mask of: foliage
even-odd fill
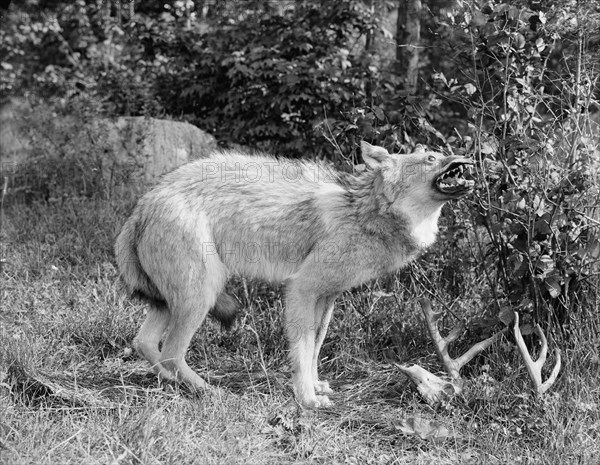
[[[184,38],[191,46],[181,48],[183,60],[189,67],[182,73],[165,76],[161,87],[171,91],[162,100],[172,102],[170,112],[197,115],[204,127],[214,132],[218,138],[298,156],[314,153],[317,146],[318,135],[313,128],[327,116],[339,117],[341,113],[355,107],[365,106],[369,97],[367,87],[377,71],[369,68],[370,60],[350,52],[351,40],[357,40],[373,25],[359,2],[346,0],[342,2],[329,2],[322,8],[313,3],[282,16],[269,16],[221,27],[204,35],[196,42]]]
[[[99,2],[41,2],[30,0],[0,28],[0,84],[4,95],[24,94],[58,102],[59,113],[76,102],[88,102],[75,119],[88,120],[98,116],[133,115],[167,116],[187,120],[214,133],[223,144],[242,144],[292,156],[329,158],[345,170],[361,161],[356,150],[362,138],[398,151],[410,151],[419,142],[478,157],[478,203],[461,202],[443,218],[441,243],[414,268],[406,283],[413,288],[437,281],[456,298],[493,300],[494,315],[507,321],[513,307],[531,313],[537,319],[567,323],[594,284],[600,250],[598,239],[598,127],[591,124],[591,113],[597,106],[598,8],[595,2],[554,1],[543,6],[537,2],[459,2],[453,10],[446,3],[421,19],[426,28],[422,57],[420,95],[406,96],[402,74],[383,60],[384,50],[372,46],[373,37],[383,37],[382,18],[391,2],[376,11],[360,0],[333,2],[300,1],[280,13],[252,2],[231,3],[209,21],[197,21],[188,27],[181,2],[147,3],[124,21],[105,14]],[[106,196],[111,189],[98,174],[106,154],[99,146],[78,157],[76,148],[90,145],[81,127],[57,128],[51,111],[30,127],[37,131],[35,163],[49,162],[38,183],[21,184],[31,198],[58,199],[69,195]],[[56,180],[67,170],[79,173],[66,190]]]
[[[1,84],[6,94],[32,94],[67,99],[79,94],[97,100],[103,113],[109,115],[178,115],[214,133],[222,142],[248,145],[293,156],[322,156],[347,164],[356,153],[357,142],[362,138],[409,150],[415,143],[409,135],[427,143],[430,134],[439,137],[428,123],[422,104],[393,96],[402,81],[381,64],[377,50],[364,50],[365,38],[380,34],[379,16],[358,0],[325,3],[305,2],[278,15],[245,14],[242,22],[234,14],[223,16],[220,23],[209,27],[202,25],[186,28],[176,10],[150,16],[140,12],[124,24],[118,24],[114,18],[105,18],[96,5],[80,0],[60,10],[25,12],[2,33],[3,45],[0,49],[1,66],[12,69]],[[324,143],[323,136],[333,144]]]
[[[460,12],[450,18],[465,34],[459,34],[454,44],[462,47],[461,75],[451,79],[440,73],[437,77],[445,84],[448,93],[468,109],[469,125],[474,136],[463,139],[463,150],[478,153],[481,180],[477,191],[478,205],[477,214],[465,222],[483,226],[490,240],[480,257],[493,295],[503,318],[509,319],[510,309],[532,312],[537,320],[559,322],[562,326],[585,301],[587,292],[597,282],[600,241],[598,216],[600,152],[599,127],[590,121],[590,112],[597,103],[594,86],[593,65],[584,49],[584,38],[590,31],[582,24],[572,46],[568,43],[573,34],[561,25],[570,24],[585,12],[580,10],[550,9],[545,13],[502,3],[489,2],[481,8],[469,1]],[[595,20],[585,23],[597,27],[600,22],[600,12],[596,5]],[[569,75],[568,69],[579,69],[575,75]]]
[[[8,14],[0,33],[0,65],[4,71],[0,80],[1,97],[21,95],[31,98],[68,103],[69,99],[81,97],[99,102],[94,109],[109,115],[126,115],[159,114],[163,109],[156,104],[156,68],[160,69],[157,63],[144,61],[144,50],[139,43],[130,42],[131,38],[113,18],[105,18],[99,5],[80,0],[63,4],[60,8],[44,8],[34,5]]]

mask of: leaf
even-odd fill
[[[477,89],[474,84],[468,83],[464,85],[464,88],[466,92],[469,96],[474,94],[477,90]]]
[[[545,203],[544,198],[536,194],[533,201],[533,208],[537,216],[541,217],[544,214],[545,210]]]
[[[448,86],[448,82],[446,77],[445,76],[442,72],[437,72],[432,75],[433,79],[436,80],[442,81],[446,86]]]
[[[542,38],[538,38],[535,43],[535,45],[537,49],[540,53],[544,50],[546,46],[544,41]]]
[[[443,101],[440,99],[433,96],[432,96],[429,102],[429,105],[432,107],[439,107],[442,105]]]
[[[516,33],[513,37],[514,41],[514,47],[519,50],[524,48],[526,43],[525,37],[521,34],[520,33]]]
[[[558,298],[561,294],[561,286],[557,278],[555,277],[551,277],[553,278],[547,279],[544,283],[546,288],[550,294],[552,298]]]
[[[383,110],[379,107],[373,107],[373,111],[378,120],[383,121],[385,120],[385,116]]]
[[[488,155],[493,154],[498,152],[499,147],[498,140],[493,136],[481,136],[481,153]],[[499,162],[496,162],[501,166],[503,165]],[[498,170],[502,172],[502,169]]]
[[[457,435],[451,433],[450,430],[435,420],[429,420],[419,417],[411,417],[401,421],[393,427],[401,433],[407,435],[415,435],[424,440],[429,440],[433,442],[442,442],[448,439],[456,439]]]
[[[541,255],[535,263],[535,267],[538,273],[538,277],[544,277],[550,272],[555,269],[555,264],[553,258],[548,255]]]
[[[596,259],[600,258],[600,240],[594,238],[594,239],[589,242],[587,248],[586,252],[591,259]]]
[[[473,26],[479,27],[485,25],[487,22],[487,18],[482,12],[478,10],[474,10],[473,13],[470,23]]]
[[[509,306],[503,306],[498,314],[498,318],[505,326],[509,326],[512,321],[514,318],[514,310]]]
[[[552,233],[552,230],[549,224],[547,219],[543,218],[534,223],[534,227],[536,234],[548,235]]]
[[[528,269],[528,265],[521,254],[515,253],[510,256],[509,261],[510,266],[514,277],[523,277]]]

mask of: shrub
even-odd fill
[[[463,150],[478,154],[480,180],[477,191],[477,213],[461,220],[466,227],[482,228],[488,236],[478,257],[501,318],[509,320],[514,308],[530,314],[537,320],[564,325],[594,289],[600,255],[599,219],[597,207],[600,196],[598,177],[600,165],[600,141],[598,127],[591,122],[590,113],[597,104],[598,88],[584,84],[594,82],[592,71],[599,57],[585,52],[586,36],[600,24],[600,10],[590,2],[589,7],[549,8],[546,14],[526,8],[489,2],[481,8],[471,2],[463,2],[463,8],[452,17],[458,31],[453,45],[461,50],[461,74],[450,79],[440,73],[448,93],[468,108],[469,124],[473,136],[462,139]],[[594,20],[579,24],[576,35],[564,25],[584,16]],[[569,74],[569,69],[578,69],[577,74]]]

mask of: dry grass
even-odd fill
[[[417,362],[439,370],[413,302],[419,297],[413,286],[404,290],[394,278],[387,285],[407,307],[399,310],[396,298],[381,296],[378,284],[345,295],[337,305],[336,317],[324,349],[324,373],[337,391],[335,408],[316,411],[303,410],[293,401],[281,322],[281,299],[275,289],[234,284],[246,309],[233,333],[222,333],[214,322],[204,325],[195,338],[189,353],[189,362],[221,389],[197,396],[177,386],[159,386],[147,366],[132,353],[130,345],[143,315],[143,305],[126,299],[117,282],[110,252],[113,238],[126,208],[77,200],[58,206],[8,206],[2,232],[4,268],[0,276],[0,462],[8,464],[157,464],[161,463],[252,464],[312,463],[343,464],[415,464],[596,463],[600,453],[600,308],[581,309],[569,337],[561,341],[566,368],[550,393],[542,401],[532,398],[524,368],[508,339],[502,341],[472,363],[468,393],[434,409],[421,402],[393,363]],[[443,434],[434,441],[404,432],[409,419],[434,420]]]

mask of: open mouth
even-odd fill
[[[469,161],[454,161],[450,163],[440,175],[438,175],[434,181],[434,186],[439,192],[452,197],[457,197],[467,194],[473,190],[476,182],[472,179],[470,166],[473,162]]]

